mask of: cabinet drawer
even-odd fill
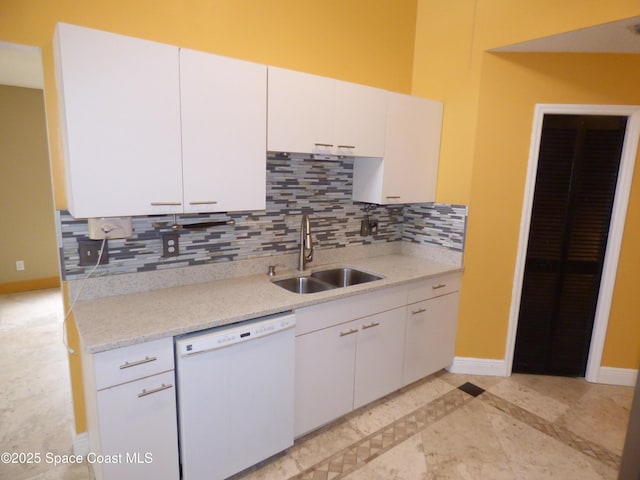
[[[296,310],[296,336],[336,325],[403,306],[407,305],[407,286],[400,286],[363,294],[306,307]]]
[[[439,276],[411,284],[409,288],[408,299],[408,304],[419,302],[428,299],[448,294],[460,290],[461,280],[461,273],[453,273]]]
[[[174,369],[173,338],[171,337],[98,353],[94,357],[94,364],[96,384],[96,389],[99,390],[162,372]]]

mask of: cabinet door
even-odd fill
[[[296,337],[295,388],[295,412],[294,433],[296,437],[308,432],[351,411],[353,407],[353,393],[356,345],[358,330],[356,322],[351,322]]]
[[[416,303],[408,306],[404,361],[403,386],[409,384],[452,364],[454,355],[458,313],[459,291],[449,294]]]
[[[357,345],[354,396],[354,408],[357,408],[398,389],[401,385],[402,377],[406,308],[401,308],[363,318],[354,322],[360,330],[358,334]]]
[[[55,58],[61,117],[61,131],[65,163],[68,210],[77,218],[182,212],[180,116],[178,48],[172,46],[65,24],[57,24]]]
[[[264,210],[266,200],[266,110],[267,66],[191,50],[181,49],[180,54],[180,94],[181,100],[184,208],[184,212],[203,212],[249,210]]]
[[[435,201],[443,105],[440,102],[389,92],[387,100],[387,124],[385,154],[383,166],[383,183],[381,203],[387,204],[398,203],[418,203]]]
[[[103,479],[134,480],[145,478],[176,480],[179,476],[176,407],[174,384],[174,372],[171,371],[96,392],[101,444],[101,454],[117,461],[113,463],[94,464],[94,468],[101,470]]]
[[[308,153],[331,153],[334,144],[333,129],[334,79],[273,67],[268,67],[268,136],[267,146],[269,151]]]
[[[353,192],[352,198],[357,201],[386,204],[422,203],[435,201],[435,193],[439,156],[443,104],[439,102],[395,93],[387,92],[387,104],[386,133],[383,159],[377,158],[368,158],[356,159],[354,163]]]
[[[335,153],[341,155],[352,155],[364,157],[383,157],[385,144],[386,106],[386,92],[383,90],[341,81],[335,81],[335,102],[334,129]]]

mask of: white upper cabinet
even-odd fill
[[[62,122],[61,126],[69,212],[77,218],[265,209],[266,170],[266,66],[72,25],[58,24],[56,34],[56,64]]]
[[[363,157],[382,157],[385,153],[386,99],[386,92],[379,89],[341,81],[335,81],[335,102],[334,129],[335,153],[342,155],[351,155]]]
[[[268,135],[267,147],[269,151],[276,151],[306,153],[328,153],[330,148],[333,144],[333,108],[334,80],[327,78],[269,66],[268,71]]]
[[[55,41],[57,80],[59,91],[63,152],[66,164],[66,185],[69,211],[76,218],[182,212],[180,113],[178,48],[162,44],[65,24],[58,24]]]
[[[384,159],[355,159],[354,166],[353,200],[379,204],[396,204],[433,202],[435,199],[443,108],[441,102],[395,93],[387,92],[387,113],[385,151]]]
[[[386,105],[386,98],[383,90],[304,73],[269,66],[268,73],[268,150],[289,152],[381,157],[384,153],[384,140]]]
[[[183,179],[185,212],[202,212],[265,209],[266,195],[266,106],[267,66],[187,49],[180,49],[180,63]]]

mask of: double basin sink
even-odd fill
[[[273,281],[273,283],[291,292],[300,294],[309,293],[315,293],[369,282],[382,279],[384,277],[348,267],[342,268],[335,268],[314,272],[307,276],[300,276]]]

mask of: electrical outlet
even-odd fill
[[[179,233],[166,233],[162,235],[163,249],[163,257],[173,257],[179,255]]]
[[[92,218],[88,219],[88,234],[89,238],[94,240],[127,238],[132,236],[132,222],[131,217],[110,217],[106,218]]]
[[[16,263],[16,270],[19,271],[24,271],[25,269],[24,261],[22,260],[17,260]]]
[[[102,241],[86,240],[79,240],[79,266],[94,266],[98,262],[98,258],[100,258],[100,265],[107,264],[109,263],[108,241],[104,241],[104,250],[101,257],[100,254],[100,248],[102,244]]]

